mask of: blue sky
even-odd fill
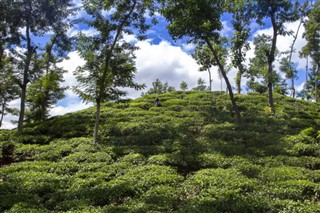
[[[144,41],[139,41],[132,35],[124,37],[127,40],[135,43],[140,48],[136,53],[136,66],[137,68],[136,81],[140,83],[146,83],[147,87],[145,91],[149,89],[152,83],[158,78],[164,83],[168,82],[169,85],[179,89],[181,81],[187,82],[189,90],[197,85],[197,78],[202,78],[208,83],[208,76],[207,72],[198,72],[199,67],[191,55],[196,45],[186,43],[186,39],[179,40],[175,42],[172,40],[166,29],[167,23],[164,18],[159,16],[158,19],[159,23],[151,28],[147,33],[148,39]],[[58,102],[58,104],[51,109],[50,113],[52,116],[59,115],[83,109],[93,105],[92,103],[86,104],[82,102],[71,90],[66,90],[66,98]],[[303,84],[305,80],[305,59],[299,58],[299,51],[307,42],[301,37],[305,29],[302,27],[295,45],[296,51],[293,56],[293,62],[297,64],[298,70],[298,79],[295,86],[299,90],[303,89]],[[65,60],[58,65],[69,71],[65,75],[65,80],[64,85],[69,86],[73,86],[77,85],[77,81],[73,75],[73,71],[84,62],[75,51],[69,53],[69,60]],[[250,58],[254,56],[254,47],[252,43],[252,38],[257,35],[264,33],[272,36],[272,30],[270,24],[262,27],[254,23],[251,24],[252,35],[250,43],[251,49],[247,54],[247,65]],[[280,51],[288,51],[294,38],[279,36],[277,45]],[[89,35],[95,33],[95,31],[83,25],[76,25],[67,33],[70,35],[75,35],[81,31]],[[230,16],[226,15],[222,19],[224,28],[221,33],[225,35],[232,35],[232,26],[230,22]],[[212,66],[213,82],[213,90],[221,90],[221,80],[218,76],[217,68]],[[8,114],[4,119],[3,128],[8,129],[16,127],[10,121],[18,118]],[[235,87],[234,77],[235,77],[237,70],[233,69],[227,74],[231,84]],[[34,43],[41,45],[49,39],[50,35],[46,35],[41,38],[34,38]],[[139,97],[142,91],[138,91],[128,90],[128,98],[135,98]],[[296,32],[299,22],[285,24],[287,28]],[[16,100],[9,104],[13,107],[19,108],[19,100]],[[76,17],[85,16],[85,13],[81,12]],[[275,65],[277,71],[279,64],[276,60]],[[247,80],[243,78],[242,82],[244,86]],[[225,85],[222,81],[222,89],[225,90]],[[80,0],[74,0],[79,5],[80,7]]]

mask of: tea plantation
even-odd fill
[[[276,114],[271,116],[268,106],[267,95],[253,94],[235,96],[243,118],[242,123],[237,124],[231,112],[231,105],[227,94],[217,92],[178,91],[159,95],[163,107],[154,107],[155,95],[147,95],[141,98],[104,104],[100,129],[101,143],[92,144],[92,140],[95,108],[91,108],[62,116],[54,117],[42,123],[27,124],[23,135],[17,135],[15,130],[0,130],[1,159],[0,178],[0,212],[162,212],[286,212],[313,213],[320,212],[320,104],[302,101],[275,94]]]

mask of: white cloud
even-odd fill
[[[96,29],[91,27],[92,28],[84,29],[79,29],[79,27],[78,26],[74,26],[74,28],[70,29],[67,34],[69,35],[67,36],[73,37],[77,35],[81,32],[83,34],[87,36],[93,36],[98,34],[99,33]]]
[[[220,32],[221,35],[226,36],[230,34],[231,32],[232,34],[232,28],[233,27],[229,26],[229,22],[227,21],[222,21],[223,28]]]
[[[81,102],[79,98],[71,92],[67,92],[66,97],[66,98],[60,101],[60,104],[63,102],[65,104],[61,105],[57,105],[51,109],[49,113],[51,117],[52,116],[62,115],[68,113],[77,111],[88,108],[89,107],[94,105],[91,103],[85,103]]]
[[[192,43],[184,43],[182,44],[182,48],[185,52],[189,53],[194,52],[195,48],[196,48],[196,44]]]
[[[180,47],[171,45],[168,41],[163,41],[158,44],[151,44],[150,41],[142,41],[137,43],[140,48],[136,53],[136,63],[137,69],[136,80],[140,83],[146,83],[148,87],[147,90],[151,87],[152,84],[157,78],[164,83],[167,82],[170,86],[174,86],[178,90],[181,82],[184,81],[188,83],[188,88],[190,89],[196,86],[198,78],[203,78],[208,82],[208,72],[198,72],[199,67],[195,60]],[[215,68],[212,68],[213,84],[214,89],[220,90],[220,80],[217,76],[217,72]]]
[[[64,74],[64,78],[65,82],[61,85],[66,86],[75,86],[77,85],[77,81],[73,73],[76,69],[78,66],[82,66],[85,62],[79,55],[75,50],[74,52],[70,52],[68,55],[69,59],[68,60],[64,60],[56,66],[61,67],[68,71]]]

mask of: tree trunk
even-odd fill
[[[277,24],[275,20],[275,14],[274,12],[271,16],[271,20],[273,28],[273,33],[272,44],[270,53],[267,54],[268,62],[268,85],[268,97],[270,110],[272,114],[275,114],[275,110],[273,98],[273,62],[275,58],[276,45],[277,41],[278,29]]]
[[[292,98],[295,98],[295,91],[294,82],[294,78],[293,76],[291,80],[292,80],[291,84],[292,82],[292,89],[291,87],[292,91]]]
[[[212,91],[212,84],[211,73],[210,69],[208,69],[209,77],[209,90]]]
[[[295,91],[294,82],[295,76],[292,69],[291,65],[292,57],[294,49],[294,45],[297,39],[300,29],[301,25],[302,25],[303,21],[300,21],[298,28],[294,37],[294,39],[290,48],[289,62],[291,71],[292,73],[292,80],[291,78],[292,83],[291,87],[292,91],[292,97],[295,98]]]
[[[320,67],[320,63],[318,66],[317,64],[317,70],[315,78],[315,101],[318,102],[319,101],[318,92],[318,83],[319,79],[318,76]]]
[[[315,88],[314,86],[315,90],[314,94],[315,93],[314,97],[315,95],[315,99],[317,103],[318,101],[318,79],[316,76],[315,81]]]
[[[21,85],[20,84],[21,90],[21,95],[20,112],[18,124],[18,133],[21,134],[22,134],[24,122],[25,107],[25,103],[27,86],[28,82],[29,82],[28,77],[30,66],[32,55],[35,50],[32,46],[31,44],[30,31],[30,20],[29,20],[31,16],[31,0],[29,5],[30,9],[28,16],[27,14],[26,26],[26,30],[27,50],[27,56],[25,62],[23,75],[23,79]]]
[[[96,114],[95,123],[94,132],[93,139],[93,143],[96,143],[98,141],[99,133],[99,127],[100,115],[101,103],[101,99],[99,98],[97,98],[96,103]]]
[[[46,119],[46,115],[47,103],[48,92],[45,92],[44,99],[42,102],[41,107],[41,121],[44,121]]]
[[[237,91],[238,94],[241,94],[241,81],[242,73],[241,75],[242,71],[240,70],[239,70],[236,77]]]
[[[3,117],[4,119],[5,107],[6,103],[4,101],[2,104],[1,116],[0,119],[0,129],[2,127]]]
[[[20,111],[18,125],[18,133],[21,134],[22,134],[24,122],[25,105],[26,93],[26,84],[23,83],[22,87],[21,88],[21,94]]]
[[[232,107],[236,117],[237,122],[240,123],[241,121],[241,116],[235,100],[234,95],[232,89],[232,87],[229,81],[226,73],[222,64],[221,63],[219,58],[217,54],[213,48],[211,43],[209,39],[205,39],[205,40],[209,48],[213,54],[214,57],[217,63],[223,77],[226,83],[228,91],[229,91],[229,96],[232,103]]]

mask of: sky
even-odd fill
[[[151,88],[153,82],[157,79],[174,87],[179,90],[181,81],[187,82],[189,90],[196,87],[198,78],[204,79],[208,86],[208,72],[199,72],[199,66],[191,56],[196,45],[187,43],[186,39],[173,41],[166,29],[167,23],[163,17],[159,16],[157,18],[159,23],[151,28],[147,33],[147,39],[141,42],[133,35],[124,36],[126,40],[135,43],[139,48],[136,52],[136,59],[135,59],[137,71],[135,80],[139,83],[146,83],[147,89],[140,91],[135,91],[129,88],[127,98],[133,99],[141,96],[141,92],[145,92]],[[94,105],[91,103],[84,103],[70,90],[65,90],[66,97],[58,102],[50,111],[50,116],[55,116],[84,109]],[[293,55],[292,61],[297,65],[298,71],[298,78],[295,83],[295,86],[298,91],[303,89],[305,78],[305,73],[306,59],[299,58],[299,52],[306,42],[302,35],[305,28],[301,27],[297,40],[294,47],[296,51]],[[77,85],[77,81],[73,74],[74,70],[85,63],[80,57],[76,51],[68,53],[69,59],[61,62],[57,65],[68,71],[64,76],[65,81],[62,85],[71,87]],[[252,35],[249,42],[251,49],[247,54],[246,60],[246,64],[249,64],[249,59],[254,56],[253,37],[260,34],[272,35],[272,28],[268,24],[262,27],[253,22],[250,26]],[[213,90],[221,90],[225,91],[225,83],[219,78],[217,68],[213,67],[211,68],[213,83]],[[278,38],[277,47],[281,52],[288,51],[293,40],[292,36],[285,37],[279,36]],[[81,32],[91,35],[97,32],[93,29],[88,28],[81,25],[76,25],[67,34],[74,35]],[[3,122],[1,129],[11,129],[17,126],[11,121],[18,121],[18,116],[6,115]],[[230,20],[230,16],[224,16],[222,21],[224,28],[220,33],[229,37],[232,33],[232,26]],[[237,73],[237,69],[231,69],[228,75],[231,85],[236,87],[234,79]],[[295,32],[299,26],[299,21],[285,24],[286,28]],[[15,100],[8,104],[12,107],[19,108],[20,100]],[[48,34],[33,43],[40,43],[48,39],[50,35]],[[80,11],[75,17],[86,17],[85,13]],[[246,83],[246,79],[242,78],[242,88]],[[74,0],[77,5],[81,6],[80,0]],[[279,65],[279,61],[275,61],[275,70]],[[243,89],[244,94],[247,91]]]

